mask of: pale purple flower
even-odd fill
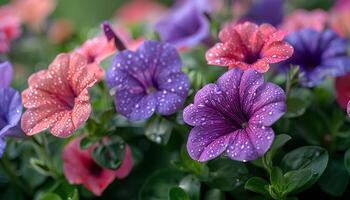
[[[187,144],[187,150],[192,159],[204,162],[215,158],[224,153],[231,159],[241,161],[247,161],[256,159],[265,154],[270,147],[274,139],[274,132],[270,126],[280,118],[286,112],[285,94],[283,90],[278,86],[272,83],[265,83],[263,75],[251,69],[243,71],[235,67],[221,76],[215,84],[208,84],[198,91],[194,99],[194,103],[186,107],[183,114],[185,123],[195,127],[190,132]]]
[[[174,7],[170,10],[168,14],[159,21],[156,25],[156,29],[159,33],[160,37],[162,41],[170,43],[178,48],[188,48],[193,47],[205,40],[209,38],[210,34],[210,26],[208,18],[204,14],[209,11],[210,1],[204,0],[184,0],[182,1],[178,1]]]
[[[187,75],[181,71],[182,64],[178,53],[174,47],[167,43],[163,43],[155,41],[145,41],[136,52],[125,50],[117,54],[114,59],[112,64],[107,73],[107,82],[115,99],[116,110],[127,118],[132,121],[147,119],[155,112],[164,115],[169,115],[174,113],[181,108],[188,94],[190,84]]]

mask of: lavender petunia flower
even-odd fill
[[[339,37],[336,33],[329,29],[321,32],[308,28],[306,28],[289,35],[285,40],[294,47],[294,53],[291,58],[280,64],[281,69],[285,71],[289,69],[291,65],[299,65],[301,70],[304,74],[302,84],[306,87],[313,87],[319,84],[328,76],[335,77],[345,75],[350,69],[350,58],[347,54],[349,44],[347,40]]]
[[[10,86],[13,76],[13,71],[11,63],[10,63],[7,61],[0,63],[0,88],[6,88]]]
[[[193,47],[203,41],[209,38],[210,32],[210,27],[209,22],[207,18],[204,13],[209,11],[207,6],[211,3],[205,0],[184,0],[177,3],[173,9],[163,18],[156,24],[156,29],[159,33],[162,41],[170,43],[178,48],[186,48]]]
[[[194,99],[194,103],[185,108],[183,116],[186,123],[194,127],[190,132],[187,144],[187,149],[192,159],[204,162],[215,158],[225,152],[232,160],[246,161],[253,160],[265,154],[272,144],[274,137],[274,132],[270,126],[280,118],[285,113],[286,107],[284,91],[277,85],[270,83],[265,83],[263,75],[251,69],[243,71],[237,67],[227,72],[219,78],[216,84],[208,84],[198,91]]]
[[[21,97],[18,91],[15,90],[11,88],[0,88],[0,157],[3,153],[6,145],[5,137],[19,137],[23,136],[23,133],[20,128],[19,124],[20,118],[21,120],[22,108]]]
[[[145,41],[136,52],[125,50],[116,55],[110,68],[107,73],[107,81],[113,95],[115,95],[115,103],[117,111],[132,121],[147,119],[155,112],[164,115],[169,115],[175,113],[183,104],[188,94],[190,84],[187,75],[181,71],[182,64],[178,52],[170,44],[153,41]]]
[[[274,26],[275,26],[279,25],[282,21],[284,16],[284,1],[286,0],[256,0],[251,6],[247,13],[245,15],[242,19],[245,20],[243,19],[251,20],[257,23],[257,24],[268,23]]]

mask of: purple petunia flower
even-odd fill
[[[164,115],[169,115],[175,113],[183,104],[188,94],[190,84],[187,75],[181,71],[182,64],[178,53],[175,48],[168,44],[155,41],[145,41],[136,52],[125,50],[116,55],[110,68],[107,73],[107,81],[112,93],[115,95],[115,103],[117,111],[132,121],[147,119],[155,112]]]
[[[5,137],[19,137],[24,135],[19,125],[19,122],[21,118],[22,110],[21,96],[20,96],[19,92],[9,87],[12,80],[13,72],[12,65],[8,62],[4,62],[0,64],[0,156],[2,156],[6,146]]]
[[[251,6],[247,13],[246,13],[242,19],[251,20],[257,23],[257,24],[268,23],[274,26],[275,26],[279,25],[282,21],[284,16],[284,4],[285,0],[256,0]]]
[[[227,72],[219,78],[216,84],[208,84],[198,91],[194,99],[194,103],[186,107],[183,114],[185,123],[195,127],[190,132],[187,144],[187,149],[192,159],[200,161],[207,161],[215,158],[224,152],[233,160],[246,161],[255,159],[265,154],[273,142],[274,136],[274,132],[270,126],[280,118],[285,113],[286,107],[284,91],[277,85],[270,83],[265,83],[263,75],[251,69],[243,71],[237,67]]]
[[[187,48],[192,47],[209,38],[210,32],[210,27],[209,22],[207,18],[204,13],[209,11],[208,5],[210,5],[209,1],[205,0],[183,0],[178,2],[170,12],[156,24],[156,29],[159,33],[162,41],[170,43],[178,48]]]
[[[345,75],[350,69],[350,58],[347,54],[349,44],[346,39],[340,38],[336,33],[329,29],[321,32],[308,28],[306,28],[289,35],[285,40],[294,47],[294,53],[291,58],[280,64],[281,69],[285,71],[289,69],[291,65],[299,65],[301,70],[304,74],[302,84],[307,87],[314,87],[321,83],[328,75],[333,77]]]

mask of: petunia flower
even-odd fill
[[[3,6],[1,7],[0,8],[0,53],[5,53],[9,51],[11,42],[19,37],[21,33],[20,20],[17,16],[13,14],[13,10],[11,6]]]
[[[95,83],[99,81],[96,71],[89,68],[85,57],[77,53],[63,54],[58,55],[48,69],[40,71],[30,76],[28,80],[29,88],[22,92],[23,105],[28,110],[23,114],[21,123],[23,131],[30,136],[45,130],[49,129],[54,136],[61,137],[68,137],[77,129],[82,126],[89,117],[91,110],[90,99],[88,91]]]
[[[302,84],[307,87],[314,87],[321,83],[327,76],[334,77],[345,75],[350,69],[350,59],[347,53],[349,45],[346,39],[341,38],[333,31],[329,29],[321,32],[308,28],[290,34],[285,40],[294,46],[294,53],[292,57],[286,61],[280,64],[282,70],[288,70],[293,65],[300,65],[300,70],[304,73]]]
[[[278,25],[282,22],[284,15],[284,6],[285,0],[255,0],[257,1],[253,1],[251,6],[248,10],[247,13],[239,20],[245,20],[252,21],[258,24],[268,23],[274,25],[272,26],[276,26]]]
[[[97,73],[101,79],[104,77],[104,73],[103,69],[99,67],[101,62],[108,57],[117,52],[117,50],[123,50],[127,48],[131,50],[135,50],[143,41],[143,37],[137,40],[132,40],[128,33],[121,28],[115,29],[115,32],[108,22],[104,22],[101,27],[106,35],[99,35],[94,38],[90,39],[83,43],[81,47],[75,50],[75,52],[79,53],[85,56],[89,65],[98,70]]]
[[[274,27],[268,24],[263,24],[259,26],[250,22],[246,22],[242,24],[232,25],[225,26],[223,30],[220,31],[219,36],[221,42],[217,44],[206,52],[206,59],[209,64],[213,65],[226,66],[230,68],[238,67],[244,70],[249,69],[253,69],[261,73],[268,71],[270,63],[276,63],[288,59],[293,53],[293,47],[288,43],[283,41],[284,37],[284,33],[275,29]]]
[[[127,118],[132,121],[147,119],[155,112],[164,115],[169,115],[174,113],[181,108],[188,94],[190,84],[187,75],[181,71],[182,64],[178,53],[174,47],[169,44],[153,41],[145,41],[136,52],[127,50],[123,51],[116,55],[107,73],[107,82],[115,99],[116,110]]]
[[[65,147],[63,151],[64,171],[65,176],[71,184],[82,184],[97,196],[100,196],[107,187],[116,179],[123,179],[128,176],[132,169],[133,163],[132,157],[132,153],[129,146],[126,144],[125,151],[125,157],[120,167],[116,170],[112,170],[100,167],[92,158],[92,153],[95,147],[92,146],[85,150],[80,149],[80,142],[81,138],[75,138]]]
[[[254,160],[265,154],[270,147],[274,139],[274,131],[270,126],[280,118],[286,112],[285,94],[283,90],[278,86],[272,83],[268,83],[264,82],[263,74],[259,73],[254,70],[250,69],[244,71],[238,68],[233,68],[220,77],[215,84],[208,84],[198,91],[194,99],[194,103],[187,106],[184,110],[183,117],[185,122],[194,127],[190,132],[187,143],[187,150],[192,159],[204,162],[215,158],[224,153],[226,153],[230,159],[241,161],[245,161]]]
[[[335,80],[336,98],[337,101],[340,106],[345,110],[347,109],[348,102],[350,101],[350,73],[347,73],[346,75],[338,77]]]
[[[8,61],[0,63],[0,158],[5,150],[6,144],[5,138],[10,137],[20,137],[24,135],[19,126],[19,122],[21,118],[22,112],[22,105],[21,98],[19,92],[9,87],[12,80],[13,75],[13,71],[12,66]]]
[[[164,13],[165,7],[154,0],[130,0],[132,1],[128,2],[124,5],[118,9],[115,15],[117,20],[119,20],[128,25],[133,25],[142,22],[155,22],[158,17]]]
[[[160,20],[156,25],[156,29],[158,32],[162,41],[169,43],[175,46],[180,49],[189,48],[193,47],[197,45],[201,42],[209,38],[210,34],[210,27],[208,19],[205,15],[205,13],[207,10],[199,0],[185,0],[176,4],[174,8],[170,10],[168,14]]]
[[[285,31],[290,33],[301,30],[301,29],[306,28],[312,28],[316,30],[317,31],[323,31],[325,28],[327,24],[328,18],[328,13],[321,9],[318,9],[310,11],[299,9],[301,10],[296,10],[292,12],[292,13],[285,17],[281,26],[281,29]]]

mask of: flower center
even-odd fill
[[[87,167],[88,167],[88,169],[90,173],[91,174],[96,177],[100,175],[101,175],[103,169],[101,168],[103,167],[101,167],[92,160],[91,160]]]
[[[260,57],[260,55],[258,54],[248,54],[245,58],[245,62],[249,64],[252,64],[256,62]]]
[[[150,94],[155,92],[156,91],[158,90],[152,85],[150,86],[146,89],[147,94]]]
[[[243,129],[247,128],[248,127],[248,123],[247,122],[243,122],[241,126]]]

